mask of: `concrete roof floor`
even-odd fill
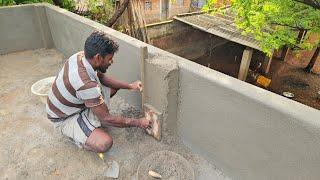
[[[62,54],[54,49],[39,49],[13,53],[0,56],[0,69],[1,73],[0,84],[1,88],[0,97],[0,179],[42,179],[46,177],[50,179],[106,179],[104,173],[114,159],[120,166],[120,172],[119,179],[135,179],[138,166],[142,160],[151,154],[158,151],[168,150],[179,154],[185,158],[193,169],[196,179],[224,180],[229,178],[202,157],[192,152],[183,144],[179,138],[175,137],[164,138],[159,142],[147,135],[143,130],[136,128],[121,128],[109,127],[105,129],[114,139],[113,147],[105,154],[105,160],[103,161],[94,153],[80,149],[74,145],[66,138],[56,133],[53,129],[53,124],[46,118],[45,107],[38,97],[31,93],[30,88],[33,83],[43,78],[56,75],[59,70],[63,65],[65,59]],[[141,113],[135,110],[117,95],[110,102],[112,114],[133,117],[141,116]]]

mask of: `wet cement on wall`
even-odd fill
[[[144,83],[145,89],[144,93],[145,97],[145,102],[153,106],[160,112],[162,113],[162,130],[163,138],[167,138],[169,136],[177,134],[177,126],[176,122],[177,116],[178,89],[178,85],[179,69],[176,60],[167,56],[156,55],[145,61],[145,76]]]

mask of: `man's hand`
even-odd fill
[[[143,90],[142,83],[141,81],[136,81],[134,82],[128,85],[130,85],[130,90],[137,90],[141,92]]]
[[[95,106],[90,108],[93,112],[99,119],[103,127],[111,126],[118,127],[138,127],[144,129],[151,128],[152,122],[149,120],[148,120],[145,118],[136,119],[132,118],[127,118],[119,116],[114,116],[110,114],[108,108],[105,103],[100,104],[102,105]]]
[[[143,129],[151,128],[152,127],[152,123],[151,120],[149,120],[145,118],[141,118],[138,120],[139,124],[138,122],[138,127],[142,128]]]

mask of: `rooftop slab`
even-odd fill
[[[0,67],[1,75],[0,84],[1,88],[0,97],[1,104],[0,105],[0,141],[2,142],[0,146],[0,179],[41,179],[45,177],[53,179],[105,179],[103,175],[109,166],[108,162],[117,161],[120,166],[120,172],[119,179],[131,179],[135,178],[138,167],[141,161],[149,155],[160,150],[167,150],[172,151],[181,155],[189,162],[195,173],[196,179],[228,179],[225,175],[214,166],[198,155],[192,152],[176,137],[171,137],[159,142],[155,140],[140,129],[136,128],[116,128],[112,127],[105,129],[114,139],[114,145],[105,155],[105,161],[102,161],[95,153],[79,149],[66,138],[60,136],[54,132],[52,123],[47,119],[44,106],[36,96],[31,93],[30,86],[37,80],[50,76],[54,76],[63,65],[65,59],[61,53],[54,49],[40,49],[36,50],[18,52],[0,56]],[[138,117],[143,115],[119,96],[114,96],[111,101],[111,113],[128,117]]]

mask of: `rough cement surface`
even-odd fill
[[[149,171],[153,171],[159,173],[162,177],[162,179],[167,180],[194,180],[194,172],[187,160],[178,154],[174,153],[170,151],[159,151],[150,155],[144,159],[143,160],[140,164],[138,168],[137,175],[138,179],[146,179],[151,180],[155,179],[148,174]]]
[[[146,88],[144,92],[145,94],[145,102],[150,104],[158,110],[163,113],[162,125],[163,133],[162,133],[164,137],[175,135],[177,130],[176,125],[177,114],[178,88],[178,83],[179,71],[178,64],[175,59],[171,58],[167,56],[156,55],[149,59],[146,59],[145,64],[145,74],[144,85]]]
[[[106,129],[114,139],[114,144],[110,151],[105,154],[105,161],[103,161],[94,153],[79,149],[65,138],[54,133],[52,125],[46,117],[44,109],[44,105],[40,102],[39,98],[30,93],[30,88],[33,83],[40,79],[57,74],[58,70],[62,67],[64,60],[61,54],[54,50],[39,49],[41,50],[27,51],[0,56],[0,85],[1,89],[0,94],[0,165],[0,179],[42,179],[45,177],[49,179],[105,179],[103,174],[108,168],[108,162],[117,161],[120,167],[120,174],[118,179],[135,179],[136,174],[139,163],[147,156],[157,151],[164,150],[172,151],[181,155],[188,161],[194,170],[196,179],[228,179],[218,170],[204,159],[197,155],[192,153],[182,144],[178,138],[174,137],[164,139],[160,142],[156,141],[151,137],[146,135],[141,129],[135,128],[120,129],[111,127]],[[111,113],[116,114],[120,114],[129,117],[140,117],[141,113],[130,106],[124,100],[117,96],[111,99]]]

